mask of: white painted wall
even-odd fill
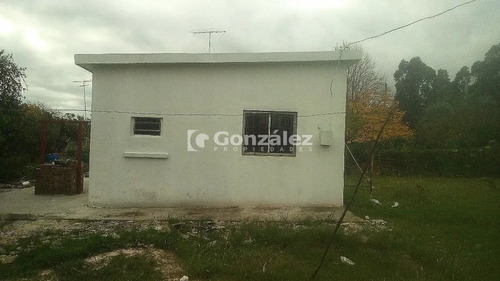
[[[341,205],[343,194],[344,132],[346,79],[346,68],[362,55],[357,51],[348,60],[337,62],[338,53],[331,52],[331,61],[281,61],[269,62],[256,60],[237,63],[228,62],[206,63],[181,63],[183,61],[140,64],[136,63],[128,64],[130,57],[110,63],[98,55],[76,55],[76,63],[93,71],[92,125],[91,142],[89,202],[95,205],[120,206],[231,206],[276,205],[282,206]],[[313,134],[311,152],[307,146],[294,157],[262,156],[242,155],[240,145],[235,153],[229,145],[229,151],[214,151],[214,143],[209,141],[206,148],[197,152],[187,152],[187,129],[195,129],[212,136],[216,131],[226,131],[230,134],[242,134],[243,109],[294,111],[298,113],[297,134]],[[162,133],[160,137],[132,135],[131,124],[133,116],[158,116],[150,113],[159,113],[162,119]],[[125,153],[143,153],[168,154],[168,159],[140,158],[124,157]],[[332,144],[324,147],[319,144],[320,130],[333,130]],[[215,114],[221,115],[197,115],[198,113]],[[333,94],[329,93],[332,82]]]

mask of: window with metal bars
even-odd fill
[[[133,134],[136,135],[145,135],[160,136],[161,134],[161,124],[162,118],[140,117],[134,117],[132,118],[133,124]]]
[[[289,141],[291,135],[296,135],[297,119],[297,112],[267,111],[244,111],[243,116],[243,148],[242,150],[244,155],[276,155],[295,156],[295,144]]]

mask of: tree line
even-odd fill
[[[475,62],[471,67],[463,66],[451,81],[447,70],[441,69],[435,70],[423,62],[420,57],[413,57],[408,61],[403,58],[394,74],[396,92],[392,94],[387,88],[386,78],[377,71],[374,63],[368,55],[348,70],[347,110],[346,123],[346,142],[364,142],[371,141],[380,127],[381,122],[391,109],[395,110],[394,116],[383,137],[386,141],[390,140],[398,146],[426,149],[468,149],[482,147],[492,143],[498,143],[500,136],[500,44],[492,46],[486,53],[483,60]]]
[[[14,61],[12,54],[6,54],[4,50],[0,50],[0,182],[4,182],[25,179],[32,179],[40,158],[41,124],[43,120],[55,121],[60,120],[82,120],[82,117],[70,113],[64,114],[39,103],[26,102],[22,94],[26,89],[25,76],[25,68],[18,66]],[[76,124],[57,124],[48,126],[46,141],[46,153],[63,153],[68,157],[74,157],[76,152],[77,130]],[[84,154],[84,158],[88,159],[88,146]]]
[[[396,91],[394,98],[398,103],[401,110],[405,112],[403,120],[415,133],[415,144],[425,148],[475,148],[488,145],[489,142],[498,141],[500,136],[500,43],[491,47],[482,61],[475,62],[471,67],[463,66],[456,74],[452,81],[446,69],[435,70],[423,62],[419,57],[415,57],[408,61],[402,60],[394,74]]]
[[[413,57],[408,61],[403,58],[394,74],[396,92],[392,94],[387,85],[387,79],[376,70],[375,64],[366,53],[361,61],[349,68],[348,75],[346,118],[346,141],[359,162],[372,161],[367,154],[367,149],[372,142],[389,112],[393,112],[393,116],[383,134],[376,157],[380,172],[396,175],[436,175],[471,176],[498,175],[500,168],[500,44],[492,46],[486,53],[483,60],[477,61],[470,67],[464,65],[451,80],[446,69],[436,70],[424,63],[420,57]],[[346,170],[355,165],[350,155],[346,155]]]

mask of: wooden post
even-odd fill
[[[370,162],[371,160],[370,166],[371,164],[370,173],[370,182],[369,180],[370,193],[372,193],[373,189],[373,184],[374,168],[374,153],[371,154],[371,158]]]
[[[78,124],[78,141],[77,162],[77,194],[81,194],[83,192],[83,188],[82,167],[82,152],[83,132],[83,121],[79,121]]]
[[[48,122],[47,120],[43,120],[42,122],[41,141],[40,161],[40,165],[41,163],[43,165],[45,163],[45,159],[46,141],[46,135]]]

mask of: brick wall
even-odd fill
[[[76,165],[68,166],[70,167],[45,164],[44,165],[40,165],[36,172],[35,194],[65,194],[69,195],[77,193],[77,169]]]

